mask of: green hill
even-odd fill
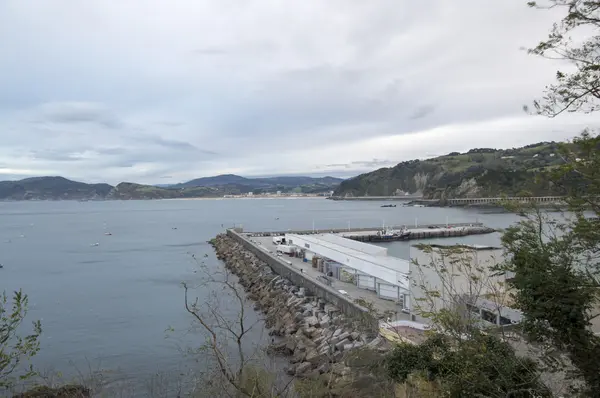
[[[209,187],[177,188],[164,188],[150,185],[146,185],[127,182],[121,182],[107,195],[106,199],[126,200],[135,199],[163,199],[186,198],[209,197],[215,197],[222,196],[221,192],[217,188]]]
[[[180,184],[170,186],[170,188],[183,188],[210,187],[217,188],[221,194],[242,194],[250,192],[260,193],[263,192],[277,192],[275,191],[288,192],[318,193],[328,192],[336,188],[342,180],[341,178],[327,177],[320,177],[320,178],[301,176],[289,176],[258,178],[248,178],[229,174],[210,177],[205,177],[196,179]]]
[[[87,200],[104,199],[109,192],[114,188],[108,184],[88,184],[74,181],[61,177],[33,177],[15,181],[0,181],[0,200]]]
[[[488,148],[473,149],[465,153],[454,152],[447,155],[425,160],[413,160],[400,163],[394,167],[384,168],[343,181],[333,194],[337,196],[390,196],[396,194],[397,190],[412,194],[417,194],[429,199],[472,197],[495,197],[503,195],[514,196],[529,194],[536,196],[559,195],[558,189],[551,184],[545,176],[548,171],[562,162],[558,152],[558,142],[543,142],[519,148],[500,150]]]

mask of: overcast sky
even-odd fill
[[[567,115],[551,120],[524,114],[522,106],[540,95],[560,64],[530,56],[521,50],[544,38],[557,13],[528,9],[525,0],[484,1],[480,0],[270,0],[85,0],[4,0],[0,2],[0,180],[42,175],[58,175],[90,182],[174,183],[202,176],[231,173],[248,176],[294,174],[350,176],[405,160],[434,156],[477,147],[514,147],[535,142],[570,138],[594,122],[594,116]]]

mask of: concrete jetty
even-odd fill
[[[351,368],[345,362],[351,352],[368,349],[372,352],[381,354],[389,349],[389,344],[379,334],[379,324],[370,311],[341,294],[331,287],[324,285],[298,270],[277,256],[270,254],[257,244],[251,241],[240,231],[228,230],[226,235],[220,235],[211,241],[219,259],[223,260],[227,269],[239,277],[239,282],[248,294],[248,298],[255,302],[255,310],[265,313],[266,325],[274,339],[267,352],[288,356],[290,364],[285,369],[286,373],[299,377],[321,378],[325,381],[338,380],[347,375],[364,371]],[[376,375],[366,374],[373,381],[368,385],[377,385]]]
[[[328,199],[338,201],[407,201],[409,206],[417,204],[431,206],[448,206],[457,207],[480,206],[492,205],[499,206],[503,203],[507,202],[526,203],[564,203],[565,197],[561,196],[519,197],[484,197],[462,198],[428,199],[416,195],[414,196],[371,196],[349,197],[342,197],[336,196],[328,197]]]
[[[383,236],[377,233],[383,229],[378,227],[355,228],[339,228],[325,229],[303,230],[284,230],[264,232],[251,232],[247,235],[254,237],[281,236],[290,233],[299,235],[318,234],[324,232],[338,234],[346,238],[364,242],[387,242],[403,240],[421,239],[451,237],[458,237],[472,235],[486,234],[496,232],[493,228],[486,227],[483,223],[477,222],[473,223],[430,224],[417,226],[395,227],[390,228],[398,231],[404,228],[411,233],[407,235],[391,236]]]
[[[339,234],[342,236],[349,239],[364,242],[385,242],[407,240],[436,238],[453,237],[459,237],[471,235],[486,234],[495,232],[494,229],[480,225],[470,225],[456,226],[454,225],[445,227],[443,226],[430,226],[426,228],[407,228],[408,234],[392,235],[390,236],[378,234],[376,230],[345,232]]]

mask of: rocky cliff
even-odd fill
[[[384,168],[343,181],[334,194],[338,196],[388,196],[407,193],[412,194],[422,194],[424,198],[433,199],[469,197],[494,197],[503,195],[514,196],[529,194],[536,196],[560,195],[557,189],[548,181],[547,173],[552,167],[560,164],[561,160],[557,153],[558,143],[539,143],[524,147],[506,150],[499,150],[488,148],[473,149],[465,153],[453,153],[435,158],[423,160],[414,160],[403,162],[391,168]]]

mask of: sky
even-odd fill
[[[552,82],[560,63],[531,56],[523,50],[543,39],[561,12],[531,10],[524,0],[483,1],[479,0],[285,0],[125,0],[119,1],[93,0],[2,0],[0,4],[0,180],[55,174],[86,182],[170,184],[205,176],[233,173],[247,176],[300,175],[348,177],[408,160],[431,157],[478,147],[511,148],[542,141],[571,139],[586,127],[596,128],[600,122],[594,115],[568,114],[552,119],[524,114],[522,106],[541,96],[546,85]]]

